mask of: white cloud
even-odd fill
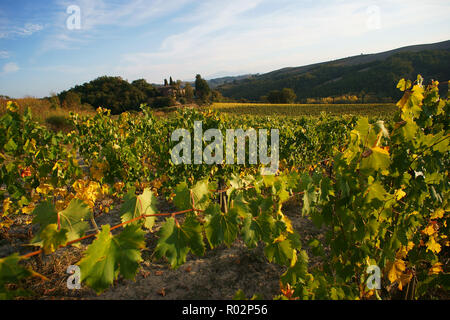
[[[248,1],[228,0],[212,0],[203,3],[194,14],[174,21],[187,21],[192,23],[187,30],[168,36],[162,43],[159,49],[148,52],[131,52],[123,56],[123,60],[116,69],[119,73],[131,78],[146,76],[150,81],[155,81],[163,75],[174,74],[184,79],[190,79],[198,72],[205,76],[215,73],[219,70],[226,70],[230,73],[246,70],[246,72],[265,72],[288,66],[294,66],[343,57],[352,50],[362,50],[353,39],[370,37],[373,30],[367,27],[367,9],[374,1],[329,1],[325,4],[319,5],[310,3],[299,5],[299,1],[285,1],[272,11],[260,10],[259,5],[268,4],[269,0],[252,0]],[[449,5],[438,1],[422,2],[401,0],[395,3],[381,0],[376,3],[380,8],[381,30],[375,31],[387,33],[391,30],[419,25],[436,18],[443,19]],[[369,50],[376,52],[394,48],[389,39],[382,43],[387,48],[379,48],[375,42]],[[344,45],[335,47],[336,42]],[[348,43],[353,45],[349,48]]]
[[[6,59],[10,57],[10,53],[7,51],[5,51],[1,50],[0,53],[0,59]]]
[[[20,36],[24,37],[26,36],[30,36],[35,33],[42,30],[44,28],[42,24],[27,23],[22,27],[14,26],[10,26],[7,24],[2,24],[0,27],[0,39],[3,38],[8,38],[16,36]]]
[[[10,62],[11,63],[7,63],[3,66],[2,71],[1,73],[4,74],[12,73],[16,72],[20,69],[18,65],[16,63]]]
[[[175,11],[182,9],[184,5],[195,0],[133,0],[123,3],[116,0],[111,0],[107,1],[101,0],[61,0],[56,3],[61,9],[54,18],[54,26],[57,30],[48,36],[43,43],[39,52],[42,53],[53,50],[68,49],[74,49],[104,36],[105,33],[99,29],[106,26],[115,27],[134,27],[151,22],[152,19],[156,19],[169,14]],[[72,5],[76,5],[80,8],[81,18],[81,29],[74,31],[68,30],[66,26],[66,22],[69,16],[65,10]]]

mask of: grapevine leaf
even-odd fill
[[[207,223],[205,229],[207,238],[212,249],[224,242],[229,248],[235,240],[237,236],[238,228],[238,224],[237,213],[235,210],[231,210],[226,214],[222,213],[218,204],[214,204],[210,206],[205,212]]]
[[[370,203],[374,201],[383,202],[386,200],[388,194],[385,190],[382,184],[378,181],[373,182],[373,178],[371,177],[370,176],[369,181],[370,185],[366,191],[367,194],[366,199],[367,203]]]
[[[250,211],[250,209],[248,205],[248,203],[244,198],[242,193],[239,193],[232,201],[232,209],[236,210],[236,211],[240,217],[245,218],[249,215]]]
[[[156,214],[157,210],[156,206],[157,200],[153,193],[150,189],[145,189],[142,195],[136,196],[133,190],[127,193],[120,211],[121,217],[122,222],[126,222],[134,219],[143,215],[152,215]],[[156,219],[156,216],[146,217],[144,220],[144,227],[150,230],[152,229]],[[139,224],[139,221],[137,221],[132,224]]]
[[[42,247],[45,254],[51,253],[57,250],[61,246],[65,245],[67,241],[67,236],[68,230],[64,229],[58,230],[57,224],[48,224],[45,228],[40,234],[40,238],[42,239]]]
[[[183,210],[191,209],[192,207],[190,196],[190,192],[188,186],[186,182],[182,182],[176,186],[174,193],[175,193],[175,197],[173,198],[173,202],[178,209]]]
[[[309,189],[305,190],[303,197],[303,203],[302,214],[305,215],[309,214],[311,211],[311,205],[315,202],[317,198],[317,194],[313,188],[307,188]]]
[[[92,215],[91,208],[81,200],[74,198],[69,204],[67,208],[59,213],[60,217],[60,223],[61,229],[67,229],[67,241],[71,241],[82,237],[89,228],[89,224],[87,221]],[[44,229],[49,225],[53,224],[57,224],[58,215],[54,206],[48,202],[43,202],[36,207],[34,211],[35,216],[32,223],[40,223],[40,232],[32,239],[31,243],[34,245],[43,245],[41,234]]]
[[[397,88],[401,90],[402,91],[404,91],[411,88],[411,82],[410,80],[406,81],[403,77],[399,82],[397,86]]]
[[[130,190],[124,197],[124,202],[121,207],[120,210],[119,215],[120,213],[122,223],[129,221],[139,216],[136,209],[137,199],[136,195],[134,190]]]
[[[83,201],[79,199],[73,199],[69,204],[66,209],[60,212],[61,227],[68,230],[67,236],[68,242],[82,237],[89,228],[89,224],[86,220],[90,219],[92,216],[92,212],[88,205]]]
[[[257,245],[260,238],[261,231],[260,227],[255,219],[250,215],[249,215],[244,219],[244,223],[241,232],[244,241],[248,248],[255,248]]]
[[[362,159],[361,164],[361,169],[364,170],[364,169],[369,170],[383,170],[388,168],[391,162],[388,151],[382,148],[378,147],[370,148],[371,152],[369,156],[368,154],[368,157]]]
[[[307,254],[305,250],[301,250],[292,260],[290,268],[281,276],[281,280],[284,285],[288,284],[294,285],[299,282],[303,284],[308,273],[308,263],[309,259]]]
[[[33,212],[34,217],[32,221],[33,224],[40,224],[41,228],[42,229],[46,227],[47,225],[58,222],[57,221],[57,212],[55,208],[50,202],[46,201],[41,203],[37,205]]]
[[[155,255],[159,258],[166,257],[174,270],[186,262],[186,257],[191,249],[196,255],[204,255],[205,247],[203,240],[201,225],[197,222],[193,216],[188,216],[184,224],[181,226],[177,224],[174,218],[168,218],[159,231],[158,234],[160,238],[155,250]]]
[[[12,299],[17,296],[26,294],[26,292],[20,288],[13,291],[6,288],[5,285],[11,283],[17,283],[21,280],[30,276],[34,273],[18,264],[21,259],[18,253],[0,259],[0,300]]]
[[[293,259],[295,252],[289,239],[287,239],[280,242],[276,241],[273,243],[267,245],[264,250],[266,256],[269,262],[275,261],[274,262],[281,265],[290,265],[292,259]]]
[[[150,189],[145,189],[143,193],[143,194],[138,196],[139,209],[139,213],[142,215],[152,215],[156,214],[157,210],[156,205],[157,201],[156,198],[153,193]],[[156,218],[155,216],[151,217],[147,217],[145,218],[145,222],[144,224],[146,228],[150,230],[152,229],[155,222]]]
[[[195,208],[203,210],[206,209],[209,203],[209,196],[208,196],[210,193],[208,180],[204,179],[206,180],[199,181],[191,190],[193,199],[195,203]]]
[[[111,234],[109,225],[103,225],[102,230],[91,245],[87,249],[82,260],[78,264],[81,270],[81,278],[87,285],[95,290],[98,294],[102,292],[110,286],[120,273],[127,279],[133,279],[139,267],[139,264],[142,260],[140,250],[145,248],[144,233],[140,227],[136,225],[127,226],[121,233],[115,236]]]

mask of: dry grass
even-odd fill
[[[48,100],[31,97],[26,97],[19,99],[10,99],[19,105],[19,112],[22,113],[29,107],[32,112],[33,118],[40,123],[47,126],[52,129],[57,130],[69,130],[70,111],[83,115],[94,115],[95,111],[89,106],[81,106],[73,107],[69,109],[65,108],[52,106],[52,105]],[[0,98],[0,117],[6,112],[6,103],[11,100]]]

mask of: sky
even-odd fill
[[[0,94],[16,98],[27,96],[44,97],[92,80],[100,76],[119,76],[129,81],[144,79],[151,83],[162,83],[165,77],[187,81],[193,80],[197,73],[208,79],[225,76],[269,72],[280,68],[299,66],[357,55],[380,52],[410,45],[450,40],[450,0],[383,0],[377,1],[355,0],[131,0],[72,0],[0,0]]]

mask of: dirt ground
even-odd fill
[[[134,282],[120,278],[111,287],[98,297],[94,291],[84,286],[79,290],[67,290],[67,280],[70,275],[66,271],[69,265],[76,264],[82,257],[82,252],[92,240],[83,241],[80,248],[63,248],[50,255],[41,257],[33,257],[27,262],[36,271],[47,277],[48,281],[35,278],[26,282],[24,287],[34,292],[32,299],[113,299],[142,300],[146,299],[155,300],[163,299],[172,300],[215,300],[232,299],[239,289],[243,290],[247,297],[257,294],[266,299],[272,299],[276,295],[280,294],[279,279],[285,268],[268,262],[264,256],[262,246],[249,250],[239,238],[229,249],[224,245],[213,250],[208,248],[204,257],[199,257],[189,254],[185,265],[176,270],[172,270],[167,262],[162,260],[156,260],[152,255],[157,239],[156,232],[164,220],[159,218],[154,232],[147,234],[147,248],[143,253],[143,261]],[[322,238],[322,233],[314,227],[310,221],[301,217],[301,209],[298,203],[291,202],[285,205],[285,212],[292,221],[294,228],[300,233],[302,241],[306,242],[313,237]],[[0,258],[18,251],[22,254],[33,251],[34,247],[26,247],[27,237],[19,237],[25,231],[12,228],[7,235],[9,239],[5,239],[5,234],[0,239]],[[97,224],[107,224],[114,225],[120,223],[117,209],[96,218]],[[162,201],[158,208],[162,212],[174,212],[174,208]],[[36,232],[36,226],[30,227]]]

